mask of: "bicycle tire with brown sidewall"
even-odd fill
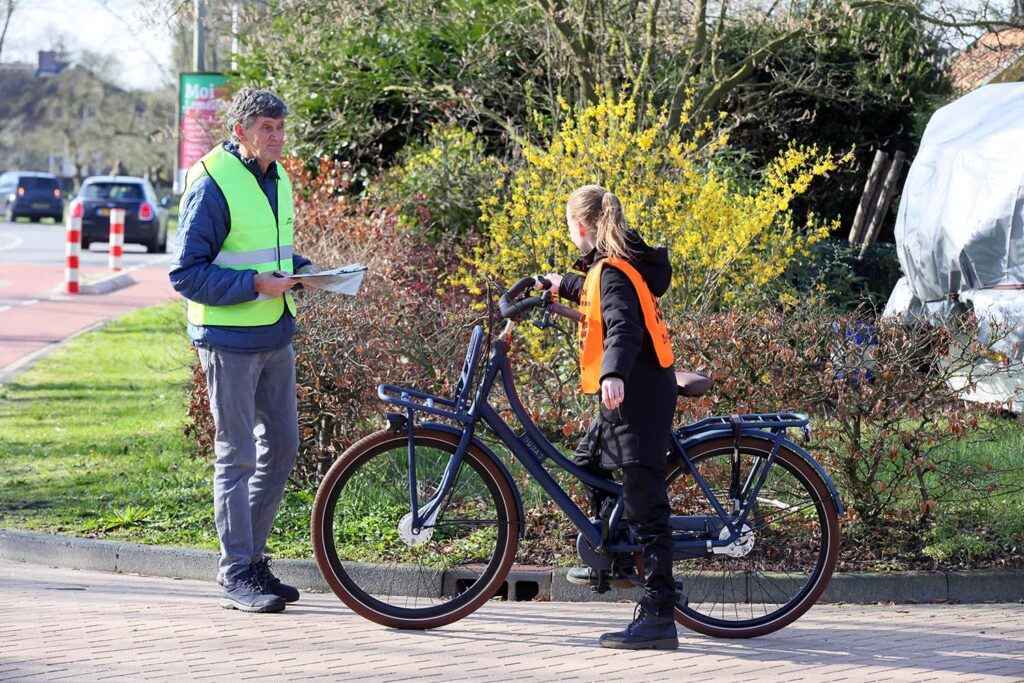
[[[789,625],[809,610],[815,603],[827,586],[835,567],[838,558],[840,539],[838,516],[835,502],[828,487],[814,467],[802,457],[783,447],[777,453],[776,458],[786,462],[804,478],[822,504],[824,512],[825,528],[829,536],[823,566],[812,587],[799,601],[776,619],[756,626],[739,628],[725,628],[705,623],[687,614],[677,607],[673,612],[676,622],[689,629],[702,634],[722,638],[750,638],[769,634]],[[695,446],[688,454],[692,461],[698,461],[700,456],[726,448],[731,449],[734,444],[733,436],[724,436]],[[744,437],[740,441],[740,452],[758,451],[768,453],[773,443],[765,438]],[[669,472],[668,482],[680,473],[680,467]]]
[[[499,495],[494,501],[504,508],[508,527],[500,561],[489,579],[482,586],[470,588],[478,593],[468,601],[451,611],[420,618],[397,617],[368,605],[346,587],[328,553],[324,536],[326,532],[326,513],[333,489],[350,468],[358,465],[366,453],[392,442],[403,445],[407,442],[407,434],[384,430],[369,435],[352,445],[330,468],[317,490],[311,517],[311,536],[315,561],[322,575],[334,594],[347,606],[364,618],[387,627],[418,630],[435,628],[456,622],[472,613],[489,600],[498,592],[511,568],[518,548],[520,523],[516,496],[499,465],[491,456],[472,444],[467,449],[465,457],[480,466],[478,474],[485,472]],[[433,443],[456,449],[458,444],[458,435],[420,427],[413,431],[417,443]],[[340,568],[345,564],[335,558]]]

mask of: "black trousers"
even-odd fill
[[[670,610],[675,600],[675,586],[672,576],[672,541],[670,519],[671,512],[666,489],[667,453],[677,393],[675,376],[671,368],[659,368],[652,358],[640,358],[625,386],[625,399],[618,408],[611,410],[601,405],[597,416],[577,449],[573,459],[577,464],[606,477],[611,470],[621,469],[623,482],[624,517],[634,538],[643,545],[644,585],[648,607],[659,610]],[[602,492],[587,488],[594,517],[600,513]]]
[[[653,609],[659,612],[671,611],[676,597],[675,585],[672,574],[672,531],[670,523],[671,512],[665,483],[666,471],[664,465],[660,468],[645,466],[628,466],[623,468],[623,484],[624,516],[636,541],[643,546],[644,586],[646,597]]]
[[[671,611],[676,599],[675,583],[672,574],[672,531],[670,523],[671,511],[666,488],[667,464],[662,460],[660,468],[656,463],[622,467],[624,518],[632,535],[643,548],[643,582],[646,600],[651,609],[665,615]],[[601,506],[610,494],[585,486],[593,517],[599,516]],[[602,476],[607,476],[609,471],[601,469],[596,463],[588,463],[585,468]]]

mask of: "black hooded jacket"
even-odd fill
[[[610,469],[643,465],[660,473],[665,467],[665,454],[677,397],[674,370],[660,367],[653,343],[644,323],[640,301],[629,277],[613,267],[605,267],[601,274],[601,311],[605,334],[600,378],[617,377],[624,381],[625,397],[618,409],[610,410],[601,404],[600,411],[577,450],[575,459],[578,464]],[[666,248],[651,248],[634,232],[630,232],[630,243],[637,255],[632,262],[656,297],[663,295],[670,287],[672,271]],[[577,273],[568,273],[563,276],[558,295],[575,303],[579,302],[585,278]],[[602,255],[592,252],[575,263],[574,268],[586,272]]]

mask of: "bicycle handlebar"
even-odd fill
[[[544,290],[550,289],[550,282],[542,277],[523,277],[512,285],[499,299],[498,305],[501,317],[506,319],[520,316],[530,309],[543,306],[549,311],[577,322],[582,320],[582,314],[573,309],[552,301],[550,295],[534,296],[518,299],[522,294],[537,284],[541,284]]]
[[[541,297],[533,296],[517,301],[522,294],[537,283],[534,277],[524,277],[512,285],[499,299],[499,310],[502,318],[518,317],[530,309],[541,305],[545,302]]]

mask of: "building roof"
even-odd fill
[[[990,82],[1009,81],[1018,80],[1021,76],[1015,72],[1024,55],[1024,29],[1012,28],[987,33],[955,57],[950,66],[950,77],[957,94],[964,94]]]

